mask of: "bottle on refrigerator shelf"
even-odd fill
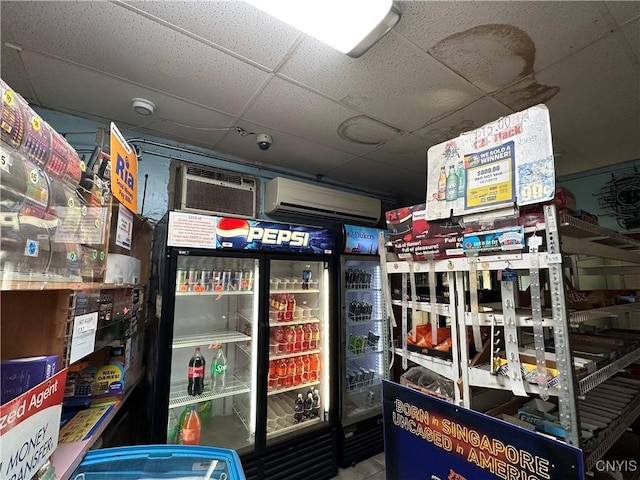
[[[318,379],[318,375],[320,367],[320,361],[319,354],[313,354],[310,359],[309,378],[310,381],[317,381]]]
[[[277,351],[280,353],[285,353],[286,349],[285,329],[282,327],[276,327],[272,329],[272,343],[277,345]]]
[[[286,385],[286,381],[287,365],[285,360],[283,359],[282,359],[278,361],[277,368],[277,377],[278,375],[277,386],[280,388],[284,388]]]
[[[310,345],[310,349],[315,350],[319,349],[320,333],[319,324],[317,323],[313,323],[315,324],[311,324],[312,334],[312,339]]]
[[[184,445],[200,445],[201,427],[201,422],[195,405],[191,405],[182,425],[181,432],[181,443]]]
[[[303,396],[300,392],[296,398],[294,408],[294,423],[298,423],[302,420],[304,412],[304,403]]]
[[[304,417],[308,418],[312,417],[311,416],[313,405],[313,394],[311,390],[307,393],[307,396],[304,403]]]
[[[294,358],[289,358],[286,362],[286,372],[285,387],[289,387],[293,386],[295,374],[296,374],[296,364]]]
[[[198,395],[202,394],[204,390],[205,360],[200,351],[200,347],[196,347],[195,352],[189,362],[188,373],[188,395]]]
[[[305,351],[309,350],[311,348],[311,344],[313,335],[311,324],[305,324],[303,328],[304,332],[302,347],[302,350]]]
[[[310,268],[310,265],[305,265],[305,269],[302,272],[302,289],[304,290],[308,290],[309,288],[309,284],[311,280],[312,276],[312,272]]]
[[[286,341],[285,349],[286,353],[292,353],[294,352],[295,342],[295,328],[296,327],[292,326],[285,332],[285,343]]]
[[[304,332],[303,327],[300,323],[295,330],[295,340],[294,347],[293,351],[296,353],[302,351],[302,347],[304,338]]]
[[[211,371],[212,383],[212,390],[214,393],[218,393],[222,392],[225,388],[225,384],[227,369],[227,360],[225,356],[221,345],[219,345],[217,351],[216,357],[212,363]]]
[[[286,303],[285,320],[288,321],[292,321],[293,319],[294,312],[296,307],[296,303],[295,296],[292,294],[288,294],[286,298]]]
[[[304,361],[301,355],[295,358],[295,374],[293,384],[298,385],[304,383],[304,379],[305,375],[304,370]]]
[[[186,418],[190,411],[190,406],[186,406],[188,407],[184,408],[180,415],[178,422],[176,433],[176,443],[178,444],[182,444],[182,428],[186,419]]]
[[[303,377],[302,381],[303,383],[307,383],[311,381],[310,378],[310,355],[305,355],[303,359]]]
[[[271,390],[275,389],[278,385],[278,362],[274,360],[275,361],[270,361],[269,365],[268,382],[268,389]]]
[[[167,436],[167,444],[173,444],[177,443],[180,428],[180,424],[179,419],[173,410],[169,409],[168,419]]]
[[[311,414],[312,418],[317,417],[319,417],[320,406],[321,404],[321,400],[318,389],[314,389],[312,396],[312,409]]]

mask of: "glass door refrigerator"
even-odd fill
[[[153,373],[153,443],[185,442],[184,427],[194,405],[201,422],[199,444],[234,449],[239,453],[247,479],[329,479],[336,475],[335,430],[332,420],[330,371],[335,350],[330,347],[332,302],[330,280],[335,234],[320,228],[233,218],[219,218],[170,211],[164,236],[168,239],[158,273],[161,285],[154,303],[161,313]],[[206,373],[201,385],[189,380],[198,376],[203,359]],[[197,242],[190,247],[190,235],[212,246],[206,250]],[[213,234],[205,234],[211,219],[213,223]]]
[[[382,230],[344,224],[342,231],[342,254],[340,258],[340,309],[341,313],[339,382],[340,402],[340,428],[338,434],[338,464],[345,468],[384,450],[382,419],[382,379],[388,378],[388,360],[385,352],[386,336],[378,243]]]

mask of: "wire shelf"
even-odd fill
[[[245,383],[235,378],[226,378],[225,389],[221,392],[213,392],[209,389],[204,391],[201,395],[189,395],[187,392],[188,381],[184,381],[172,384],[170,389],[169,404],[169,408],[173,408],[200,403],[211,400],[228,397],[250,392],[249,386]]]
[[[175,337],[172,344],[173,348],[185,348],[206,345],[249,341],[253,338],[251,337],[236,331],[219,331],[206,334],[196,335],[188,335]]]

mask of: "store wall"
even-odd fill
[[[575,195],[577,207],[598,216],[599,225],[624,233],[640,232],[640,158],[610,166],[591,170],[558,178],[557,184],[565,187]]]

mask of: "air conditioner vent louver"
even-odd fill
[[[255,218],[256,212],[256,179],[218,169],[184,165],[179,170],[177,198],[179,202],[178,209],[205,213],[248,218]]]
[[[378,222],[381,214],[381,200],[324,187],[278,177],[267,182],[265,193],[265,213],[276,216],[281,215],[320,218],[337,221],[352,222],[374,225]]]

